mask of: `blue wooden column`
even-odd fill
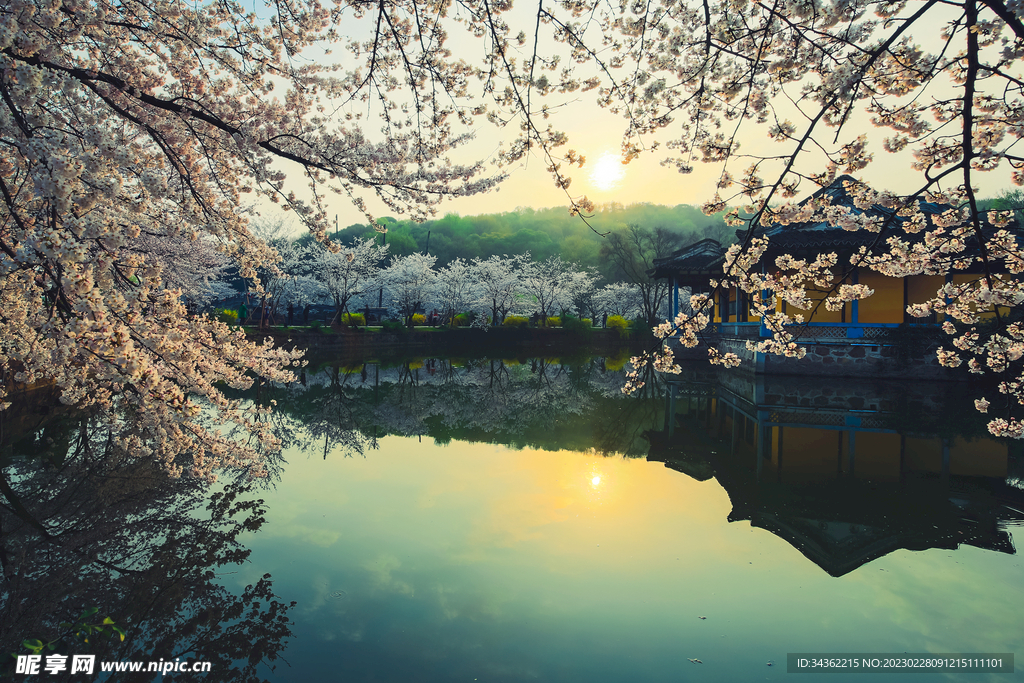
[[[859,300],[854,299],[851,303],[851,316],[850,327],[847,328],[847,338],[853,339],[856,338],[863,338],[864,334],[863,327],[858,326],[859,320]],[[859,268],[855,268],[852,274],[852,278],[853,284],[859,284]]]
[[[679,312],[679,286],[678,279],[674,273],[670,279],[672,291],[671,318],[674,323],[674,321]]]

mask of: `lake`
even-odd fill
[[[742,681],[786,678],[788,653],[1015,653],[1024,640],[1024,570],[1013,545],[1024,518],[1024,466],[1018,446],[988,437],[963,385],[767,378],[695,367],[671,382],[651,376],[639,396],[622,396],[624,358],[415,359],[398,363],[322,362],[289,387],[257,387],[250,399],[277,402],[276,426],[286,445],[257,485],[170,482],[130,459],[112,465],[75,450],[76,437],[32,434],[17,444],[6,468],[13,488],[64,545],[38,541],[23,516],[0,512],[9,539],[4,566],[16,568],[4,598],[3,645],[49,628],[43,616],[94,605],[130,630],[126,643],[110,643],[100,654],[117,659],[191,658],[212,661],[213,680],[326,681]],[[920,673],[915,680],[1009,680],[1019,673]],[[842,674],[811,674],[806,680],[849,680]],[[91,477],[99,489],[83,491],[82,480]]]

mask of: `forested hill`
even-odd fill
[[[392,255],[406,255],[427,249],[443,265],[458,257],[466,259],[506,254],[511,255],[529,251],[536,261],[558,254],[565,260],[602,270],[599,255],[603,239],[577,217],[570,216],[564,206],[546,209],[521,208],[513,212],[463,217],[453,214],[420,224],[388,218],[380,219],[388,227],[387,240]],[[598,232],[622,231],[629,223],[652,229],[661,227],[679,233],[684,244],[710,237],[731,243],[734,231],[726,226],[721,214],[706,217],[699,208],[688,205],[667,206],[648,204],[610,204],[601,206],[589,222]],[[344,243],[373,234],[369,225],[350,225],[337,234]]]

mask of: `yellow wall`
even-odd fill
[[[920,303],[926,300],[934,298],[938,289],[942,287],[945,281],[944,276],[938,275],[921,275],[908,277],[907,292],[907,304]],[[907,321],[912,322],[923,323],[930,322],[930,318],[919,318],[909,317]],[[941,322],[941,313],[939,319]]]
[[[859,302],[859,323],[902,323],[905,319],[903,280],[898,278],[890,278],[871,271],[861,270],[859,274],[859,282],[866,285],[876,291],[872,296]],[[934,296],[936,292],[944,283],[944,276],[929,276],[921,275],[908,278],[907,287],[907,300],[911,303],[921,302]],[[851,322],[852,313],[849,303],[845,308],[845,319],[842,311],[829,311],[822,305],[813,316],[812,322],[829,323]],[[825,293],[809,291],[808,295],[815,304],[825,297]],[[910,320],[923,323],[931,320],[923,318]]]
[[[890,278],[871,271],[861,269],[859,273],[859,283],[866,285],[874,290],[874,294],[866,299],[859,302],[859,310],[858,323],[904,323],[903,288],[903,279]]]

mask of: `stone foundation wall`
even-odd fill
[[[894,345],[874,344],[826,343],[807,346],[807,355],[802,360],[768,355],[764,362],[766,373],[802,375],[811,374],[825,374],[846,377],[872,377],[930,379],[955,379],[954,373],[940,366],[933,350],[911,358],[900,358],[901,350]]]

